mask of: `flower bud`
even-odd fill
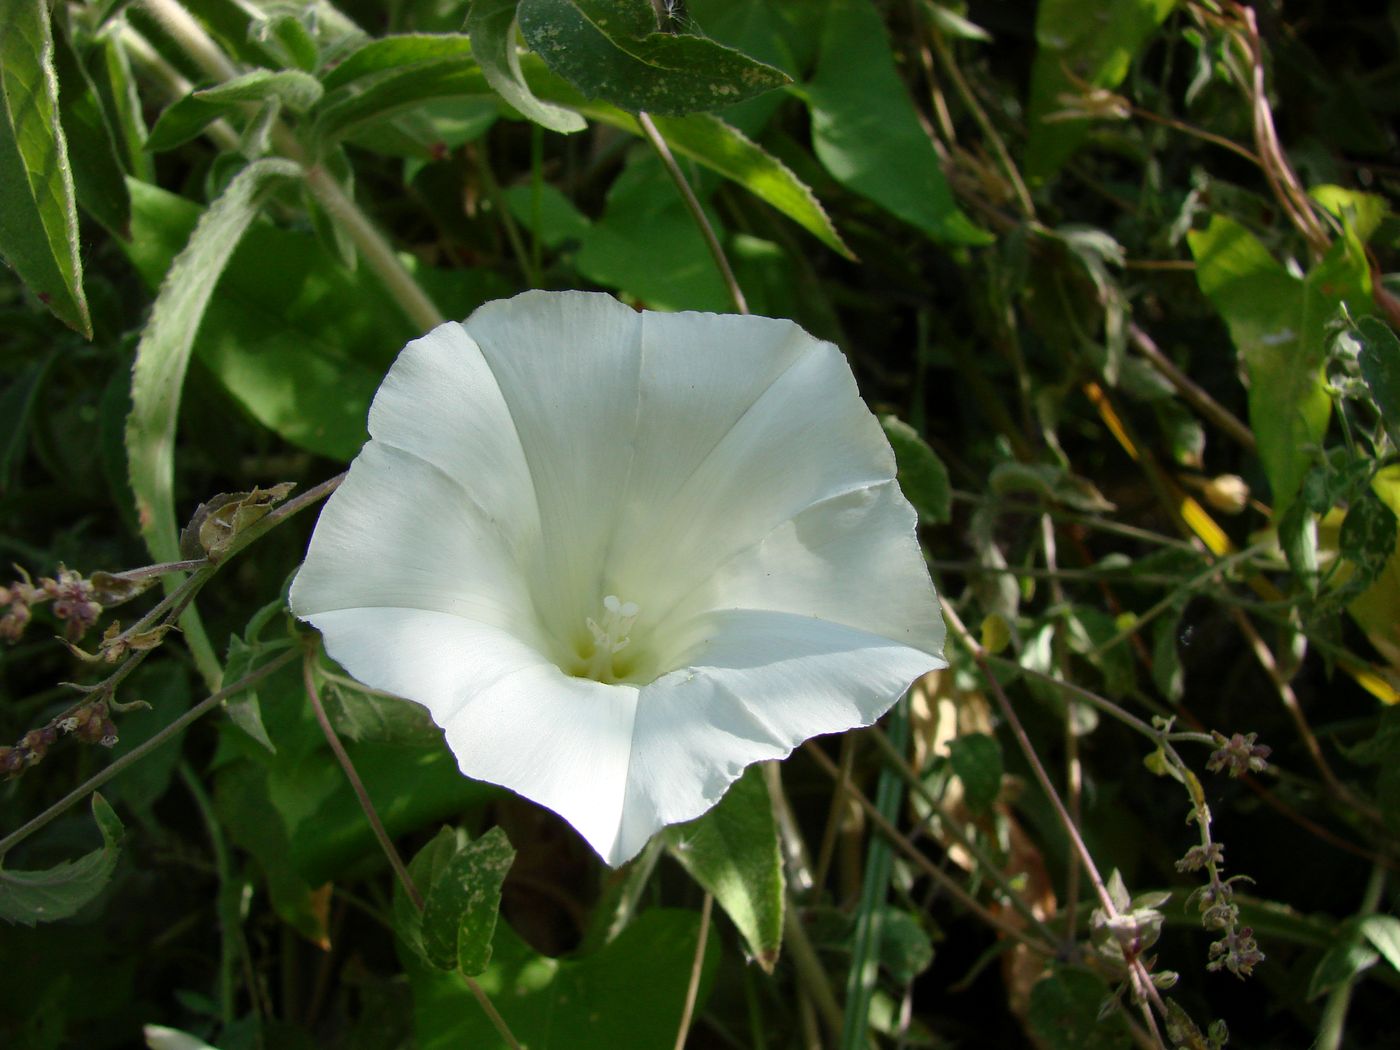
[[[1223,474],[1203,482],[1201,490],[1206,501],[1214,508],[1224,513],[1233,514],[1241,513],[1248,505],[1251,490],[1248,485],[1239,475]]]

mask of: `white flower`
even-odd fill
[[[872,723],[919,675],[942,665],[943,622],[915,536],[915,514],[894,483],[894,457],[838,349],[787,321],[749,316],[636,312],[603,294],[533,292],[483,306],[463,324],[447,323],[405,347],[378,392],[368,418],[372,437],[323,511],[290,596],[294,613],[322,630],[329,653],[360,681],[427,706],[466,775],[505,786],[561,814],[611,866],[628,861],[662,826],[695,818],[713,806],[749,763],[784,757],[806,738]]]

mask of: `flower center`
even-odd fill
[[[563,669],[572,675],[610,684],[626,679],[636,671],[639,661],[637,650],[632,644],[630,632],[640,612],[639,606],[633,602],[625,602],[615,595],[607,595],[603,600],[603,612],[601,618],[586,617],[585,622],[589,636],[578,635],[574,649],[574,659]]]

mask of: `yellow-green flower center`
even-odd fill
[[[635,602],[625,602],[615,595],[607,595],[603,600],[603,612],[600,618],[589,617],[585,618],[586,634],[581,632],[574,638],[573,659],[567,662],[563,669],[575,677],[588,678],[607,684],[628,680],[636,674],[643,660],[640,648],[634,644],[630,633],[641,610]]]

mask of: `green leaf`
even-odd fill
[[[520,0],[516,16],[526,43],[555,71],[589,99],[600,99],[634,113],[643,110],[662,115],[707,112],[733,104],[791,82],[786,73],[714,41],[696,35],[659,32],[656,14],[649,0]]]
[[[1119,1050],[1132,1045],[1121,1012],[1100,1019],[1100,1006],[1110,991],[1103,979],[1088,970],[1060,967],[1037,982],[1031,991],[1027,1025],[1035,1037],[1050,1050]]]
[[[512,214],[525,229],[530,230],[551,250],[556,250],[571,242],[581,242],[591,224],[589,218],[581,212],[565,194],[547,182],[540,182],[538,216],[536,216],[533,188],[530,184],[519,184],[505,189],[502,194]]]
[[[491,89],[480,67],[470,53],[467,40],[463,37],[449,56],[392,68],[359,76],[351,84],[328,93],[314,111],[315,133],[328,143],[333,143],[372,124],[402,115],[404,111],[432,100],[489,94]]]
[[[21,460],[26,447],[31,418],[47,376],[59,359],[58,351],[50,351],[35,361],[9,382],[0,394],[0,496],[9,491],[14,470]]]
[[[472,47],[469,37],[459,34],[401,34],[387,36],[367,42],[352,52],[322,77],[322,84],[328,95],[363,78],[445,60],[463,61],[472,59]]]
[[[658,160],[648,153],[639,153],[609,188],[605,213],[586,230],[573,262],[579,273],[598,284],[623,290],[657,309],[725,311],[731,307],[728,292],[714,265],[714,261],[694,221]],[[710,217],[717,231],[723,231],[717,216]]]
[[[1396,549],[1397,521],[1395,513],[1375,492],[1368,488],[1350,507],[1340,529],[1338,543],[1340,553],[1355,566],[1355,575],[1347,581],[1348,589],[1363,590],[1379,577]]]
[[[1206,230],[1188,234],[1199,286],[1226,323],[1249,377],[1249,417],[1272,493],[1275,522],[1286,512],[1318,452],[1330,418],[1331,402],[1325,388],[1322,368],[1325,357],[1318,324],[1315,333],[1309,331],[1309,293],[1303,281],[1289,274],[1242,225],[1216,214]]]
[[[1361,974],[1379,961],[1380,955],[1365,943],[1361,935],[1360,922],[1354,918],[1341,924],[1331,945],[1324,953],[1312,975],[1306,995],[1307,1000],[1311,1001],[1338,987],[1352,983]]]
[[[476,976],[485,970],[490,961],[492,941],[500,905],[501,887],[515,857],[515,852],[503,831],[497,826],[478,839],[455,851],[450,860],[439,868],[426,894],[422,919],[422,940],[425,956],[437,969],[458,970],[468,976]]]
[[[1181,610],[1177,607],[1173,613],[1161,616],[1154,625],[1151,674],[1154,683],[1163,696],[1174,704],[1180,701],[1184,691],[1184,677],[1177,640],[1180,627]]]
[[[894,452],[897,466],[897,479],[901,490],[917,510],[921,523],[930,525],[945,523],[951,519],[951,488],[947,470],[939,457],[914,428],[892,415],[881,416],[881,424]]]
[[[1358,357],[1361,374],[1370,392],[1393,446],[1400,449],[1400,342],[1390,328],[1377,319],[1368,317],[1359,319],[1355,328],[1361,345]]]
[[[314,236],[260,224],[249,230],[228,264],[195,341],[194,356],[254,419],[299,447],[343,461],[352,458],[366,439],[365,421],[370,399],[397,351],[418,332],[367,267],[349,273]],[[157,283],[201,216],[198,205],[153,187],[132,182],[134,237],[125,249],[148,285]],[[510,293],[503,276],[483,268],[446,274],[421,267],[416,276],[449,316],[464,316],[486,299]]]
[[[446,870],[468,841],[465,830],[443,827],[408,863],[409,878],[422,894],[422,887],[431,887],[442,872]],[[421,962],[437,969],[429,958],[423,940],[423,913],[404,890],[401,884],[395,884],[393,901],[393,923],[395,932]],[[455,969],[454,963],[441,969]]]
[[[577,112],[542,101],[533,94],[522,73],[516,41],[516,26],[515,17],[518,0],[472,0],[465,26],[473,51],[488,82],[521,115],[550,130],[565,133],[575,132],[586,128],[586,121]]]
[[[228,113],[231,107],[207,100],[192,93],[174,101],[162,111],[145,142],[145,149],[154,153],[168,151],[196,138],[207,126]]]
[[[784,164],[738,130],[713,114],[697,113],[681,117],[653,117],[657,128],[675,153],[689,158],[743,187],[803,227],[829,247],[848,258],[854,259],[854,255],[842,239],[822,205],[804,182]],[[618,127],[640,137],[643,133],[634,116],[616,107],[602,103],[579,101],[577,105],[580,112],[596,121]]]
[[[940,243],[968,245],[990,244],[992,236],[978,227],[958,208],[945,178],[938,157],[897,72],[881,17],[869,0],[830,0],[815,77],[800,90],[811,111],[814,147],[819,160],[839,183],[896,215]]]
[[[1400,920],[1391,915],[1381,914],[1375,914],[1364,917],[1359,924],[1360,932],[1396,970],[1400,972]]]
[[[759,766],[750,766],[714,809],[695,821],[667,828],[664,834],[671,854],[699,884],[712,893],[743,936],[751,955],[767,973],[772,973],[781,948],[783,928],[784,878],[772,803]]]
[[[61,119],[79,206],[117,238],[129,237],[130,203],[115,136],[100,102],[96,86],[78,59],[68,41],[64,40],[56,45],[56,66],[59,82],[63,87],[59,98]]]
[[[553,959],[534,952],[504,923],[497,926],[491,963],[478,980],[521,1044],[532,1050],[616,1050],[623,1047],[666,1047],[674,1043],[695,952],[699,925],[696,912],[653,908],[639,915],[614,940],[595,953],[579,959]],[[418,1050],[500,1050],[505,1044],[458,975],[432,971],[410,956],[405,958],[413,995]],[[720,954],[716,937],[709,938],[696,1013],[702,1011]]]
[[[1061,95],[1079,96],[1084,84],[1091,88],[1114,89],[1123,81],[1136,54],[1176,4],[1174,0],[1105,0],[1088,8],[1076,0],[1044,0],[1038,5],[1036,29],[1037,52],[1032,66],[1028,121],[1030,134],[1026,149],[1025,170],[1032,180],[1048,179],[1087,137],[1091,126],[1089,119],[1046,120],[1066,107]]]
[[[75,191],[59,115],[57,79],[48,7],[42,0],[0,0],[0,123],[0,254],[53,314],[89,339],[92,331],[82,280]]]
[[[156,560],[172,561],[179,557],[173,489],[175,432],[184,379],[196,335],[217,282],[243,234],[258,213],[262,197],[276,179],[298,177],[301,168],[290,162],[274,158],[256,161],[240,172],[201,218],[165,278],[138,348],[133,372],[132,409],[126,433],[130,475],[143,537]]]
[[[117,862],[123,830],[122,822],[99,793],[92,795],[92,811],[103,840],[103,846],[73,861],[64,861],[44,871],[19,871],[0,869],[0,919],[28,926],[70,917],[99,894],[108,882]]]
[[[907,985],[931,965],[935,954],[931,938],[917,915],[893,906],[885,906],[880,909],[878,919],[881,929],[879,944],[880,964],[898,985]]]
[[[314,76],[299,70],[276,70],[258,69],[230,79],[216,86],[196,91],[193,96],[204,101],[221,105],[230,103],[259,102],[275,99],[294,112],[306,112],[322,97],[324,88]]]
[[[985,812],[999,796],[1003,772],[1003,764],[1000,746],[994,738],[985,734],[976,733],[955,737],[949,744],[950,764],[963,784],[967,804],[976,813]]]

